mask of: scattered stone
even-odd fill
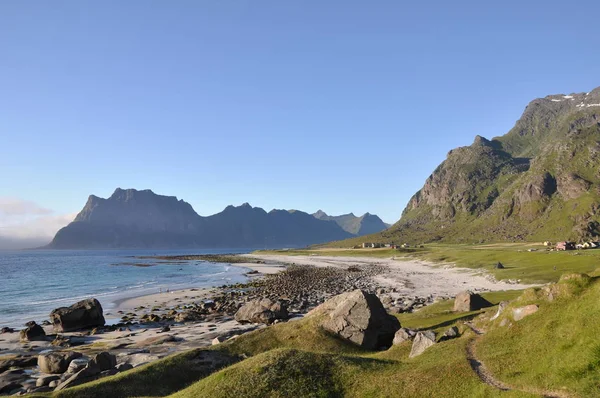
[[[513,310],[513,318],[516,322],[538,311],[539,308],[538,305],[532,304],[533,305],[528,305],[523,307],[515,308]]]
[[[0,374],[12,368],[25,368],[32,367],[37,365],[37,356],[21,356],[14,358],[0,361]]]
[[[39,387],[48,386],[50,382],[61,379],[60,378],[60,376],[56,375],[44,375],[39,377],[36,381],[36,386]]]
[[[105,322],[102,306],[97,299],[93,298],[80,301],[69,307],[63,307],[53,310],[50,314],[50,319],[56,332],[67,332],[91,327],[104,326]]]
[[[60,382],[60,380],[53,380],[55,381],[51,381],[48,385],[48,387],[52,388],[53,389],[57,387]]]
[[[467,312],[479,310],[485,308],[493,305],[478,294],[467,291],[458,294],[455,299],[453,311],[458,312]]]
[[[451,327],[445,331],[440,339],[440,342],[445,341],[459,337],[459,331],[458,327],[454,326]]]
[[[322,323],[322,327],[362,347],[369,349],[375,349],[391,346],[396,332],[401,326],[397,318],[387,313],[377,296],[361,290],[355,290],[334,297],[312,311],[311,314],[317,314],[322,313],[327,315],[326,320]]]
[[[411,351],[408,358],[412,358],[422,354],[425,350],[436,343],[436,334],[432,331],[425,331],[423,332],[418,332],[415,337],[413,343]]]
[[[46,335],[44,330],[41,326],[36,324],[34,321],[29,321],[26,328],[20,331],[20,340],[24,342],[29,341],[46,341]]]
[[[8,394],[17,389],[22,388],[24,382],[28,377],[22,369],[15,369],[6,371],[0,374],[0,394]]]
[[[393,341],[393,345],[398,345],[411,340],[414,338],[415,332],[409,329],[405,328],[401,328],[395,333]]]
[[[41,371],[42,372],[48,374],[61,374],[67,371],[72,360],[79,358],[83,355],[77,352],[59,351],[54,351],[48,353],[40,354],[38,357],[38,365]]]
[[[94,367],[102,371],[108,370],[116,366],[116,356],[111,354],[108,352],[102,352],[92,357],[92,358],[87,365],[88,368]]]
[[[508,301],[503,301],[499,303],[498,308],[498,309],[495,315],[491,318],[489,319],[493,320],[497,319],[503,311],[504,311],[508,304]]]
[[[0,332],[0,334],[9,333],[14,333],[15,331],[15,329],[8,327],[3,327]]]
[[[497,269],[505,269],[504,265],[500,262],[498,262],[495,266],[494,268]]]
[[[89,366],[89,364],[85,368],[74,374],[69,376],[67,379],[61,382],[56,386],[55,391],[59,391],[67,388],[75,386],[95,380],[98,378],[101,371],[100,369],[94,366]]]
[[[134,368],[133,367],[131,364],[127,363],[124,363],[117,365],[115,369],[119,372],[123,372]]]
[[[73,374],[74,374],[86,367],[89,361],[88,359],[80,358],[76,358],[78,359],[73,359],[70,363],[67,369],[66,373]]]
[[[160,331],[157,333],[162,333],[169,332],[171,330],[169,326],[166,326],[162,327]]]
[[[212,345],[217,345],[221,343],[224,339],[221,338],[223,337],[218,337],[220,336],[216,337],[212,340]]]
[[[259,323],[270,324],[279,319],[287,319],[289,315],[286,306],[280,301],[273,302],[269,299],[263,299],[261,300],[254,300],[247,303],[238,310],[235,315],[235,320],[242,324],[249,323]]]

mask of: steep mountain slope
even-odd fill
[[[506,135],[490,140],[477,136],[472,145],[451,150],[445,161],[441,163],[426,181],[423,187],[410,200],[399,221],[386,232],[373,236],[373,240],[395,240],[413,242],[433,241],[466,242],[514,240],[542,240],[587,239],[600,234],[600,159],[600,87],[588,93],[548,96],[531,102],[515,125]]]
[[[304,212],[296,211],[274,210],[268,213],[260,208],[254,208],[246,203],[239,207],[229,206],[220,213],[207,217],[200,217],[188,203],[173,197],[157,195],[149,190],[142,191],[117,189],[110,198],[104,199],[91,195],[86,204],[73,222],[58,232],[48,247],[58,249],[121,248],[161,248],[230,247],[301,246],[348,238],[353,235],[343,230],[333,221],[319,220]]]
[[[367,213],[359,217],[356,216],[352,213],[336,216],[330,216],[321,210],[319,210],[312,215],[319,220],[327,220],[336,222],[343,230],[359,237],[360,236],[379,232],[388,228],[389,226],[381,220],[378,216]]]

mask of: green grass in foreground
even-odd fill
[[[525,283],[539,283],[554,282],[558,280],[562,274],[575,272],[590,273],[600,267],[600,249],[590,250],[558,252],[545,251],[543,246],[539,244],[506,243],[506,244],[472,245],[441,245],[427,244],[424,248],[410,249],[400,251],[387,249],[332,249],[273,251],[260,251],[256,254],[274,254],[295,256],[300,255],[366,257],[388,258],[395,257],[399,259],[403,258],[416,259],[437,263],[451,263],[461,267],[487,270],[500,280],[513,279],[519,279]],[[495,269],[494,265],[500,262],[504,265],[506,269]],[[537,251],[527,252],[534,247]]]
[[[573,297],[560,298],[553,301],[530,299],[514,305],[522,305],[537,301],[540,306],[538,312],[510,326],[491,328],[478,344],[477,349],[480,356],[496,376],[512,385],[533,387],[556,391],[567,390],[572,396],[591,397],[600,397],[600,321],[600,281],[592,281],[591,286]]]

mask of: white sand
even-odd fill
[[[246,255],[269,263],[294,263],[298,265],[309,265],[319,267],[335,267],[346,268],[352,265],[381,265],[388,268],[389,272],[377,276],[373,279],[383,286],[396,288],[397,292],[401,294],[424,297],[431,295],[435,297],[453,297],[463,290],[483,291],[518,290],[540,285],[529,285],[496,281],[492,276],[484,270],[477,270],[455,267],[451,265],[436,265],[421,261],[391,258],[355,257],[321,256],[317,255],[306,256],[259,255]]]

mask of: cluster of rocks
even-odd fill
[[[358,289],[373,293],[377,290],[377,286],[373,281],[371,277],[387,272],[387,268],[379,265],[353,265],[346,268],[301,266],[291,265],[285,271],[272,275],[268,275],[264,278],[251,284],[253,289],[245,293],[249,300],[267,298],[274,300],[286,300],[290,312],[305,312],[332,297],[340,294]]]
[[[0,376],[0,394],[18,394],[57,391],[118,373],[133,368],[130,364],[125,363],[117,365],[116,356],[104,351],[91,357],[86,357],[81,353],[73,351],[53,351],[42,353],[36,357],[22,358],[20,364],[12,363],[11,369],[4,371]],[[24,367],[34,365],[36,362],[41,374],[36,378],[32,378]]]

